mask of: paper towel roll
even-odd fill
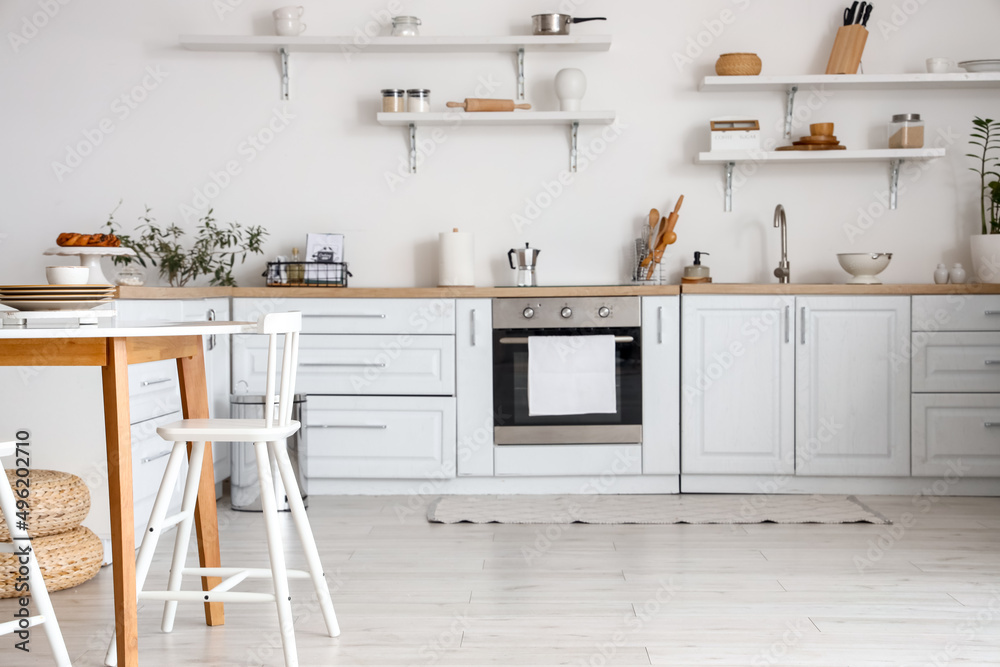
[[[439,286],[475,286],[474,265],[474,234],[458,232],[457,228],[452,231],[439,233]]]

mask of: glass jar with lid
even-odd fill
[[[383,89],[381,92],[382,99],[381,112],[405,112],[405,91],[402,89]]]
[[[411,89],[406,91],[407,95],[407,111],[411,113],[418,112],[430,112],[430,90],[426,89]]]
[[[412,16],[397,16],[392,18],[392,36],[419,36],[419,26],[422,24],[419,18]]]
[[[924,144],[924,123],[919,114],[898,114],[892,116],[888,129],[888,148],[893,149],[909,149],[922,148]]]

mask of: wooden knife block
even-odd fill
[[[847,26],[842,26],[838,30],[825,74],[857,74],[868,35],[867,29],[859,23]]]

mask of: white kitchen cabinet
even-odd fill
[[[642,297],[642,387],[643,405],[642,474],[680,474],[680,296]]]
[[[332,334],[407,334],[414,335],[437,334],[453,335],[455,331],[455,301],[451,299],[417,298],[412,299],[350,298],[274,298],[247,299],[239,298],[233,300],[233,318],[238,321],[256,321],[260,315],[272,312],[301,311],[303,315],[303,334],[325,333]]]
[[[789,474],[794,472],[794,354],[792,312],[794,299],[782,296],[682,296],[681,335],[682,346],[680,387],[681,397],[681,469],[683,473],[726,474]]]
[[[306,443],[305,467],[308,477],[333,478],[361,478],[436,479],[453,477],[455,465],[455,399],[451,397],[395,397],[390,401],[380,397],[310,396],[306,421]]]
[[[494,474],[493,356],[492,349],[492,301],[488,299],[458,299],[456,303],[456,333],[455,342],[456,364],[456,455],[457,475],[488,477]]]
[[[986,392],[1000,393],[1000,332],[961,332],[939,331],[935,332],[914,332],[912,371],[912,391],[921,393]]]
[[[796,474],[836,476],[908,476],[910,472],[910,360],[906,353],[909,344],[910,298],[894,296],[871,296],[855,297],[823,296],[796,298],[797,322],[795,400],[796,440]]]
[[[215,418],[228,418],[230,414],[231,359],[230,354],[231,347],[230,336],[211,335],[203,337],[210,417]],[[183,303],[185,321],[228,321],[230,317],[229,298],[213,298],[202,300],[186,300]],[[221,495],[221,483],[231,475],[231,446],[225,442],[218,445],[213,444],[213,461],[215,481],[217,486],[217,495]]]
[[[969,477],[1000,477],[1000,394],[913,394],[913,405],[912,475],[940,477],[949,473]]]

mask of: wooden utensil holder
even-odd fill
[[[826,70],[826,74],[857,74],[868,35],[867,29],[859,24],[839,27]]]

